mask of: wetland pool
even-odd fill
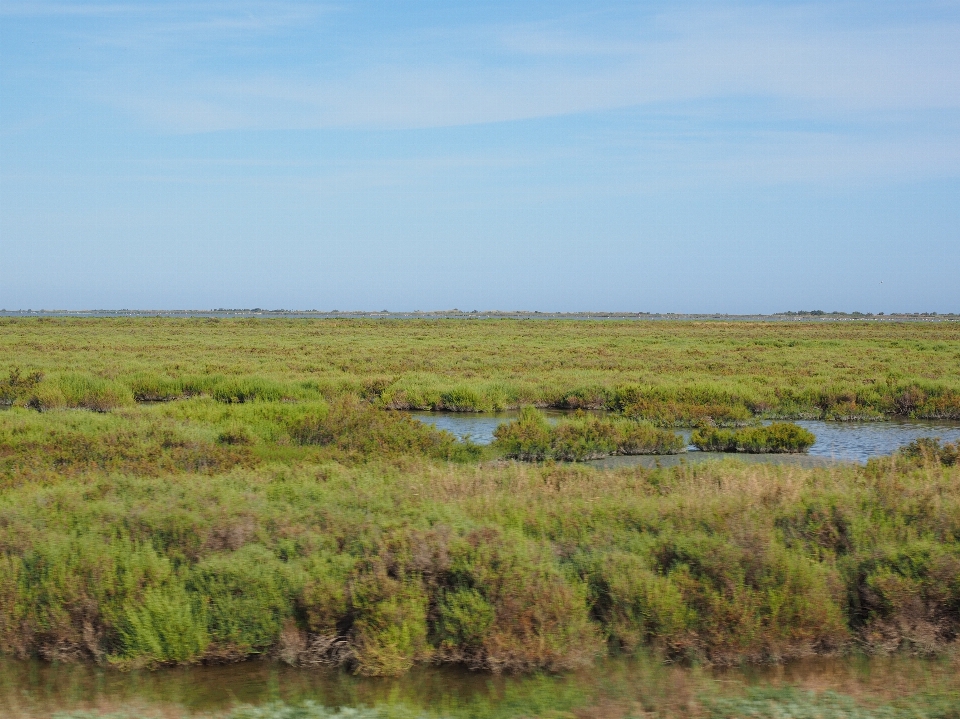
[[[653,456],[649,455],[609,457],[587,463],[594,466],[607,467],[638,465],[650,467],[675,465],[681,462],[697,462],[734,456],[741,461],[809,466],[819,466],[839,462],[851,462],[864,463],[871,457],[890,455],[900,447],[920,437],[939,437],[946,442],[960,441],[960,421],[894,419],[880,422],[842,422],[815,420],[798,420],[794,422],[816,435],[816,442],[806,454],[770,454],[756,455],[701,452],[689,447],[687,452],[677,455]],[[496,426],[516,418],[518,412],[483,413],[430,412],[412,412],[414,418],[450,432],[461,439],[468,438],[479,445],[493,442]],[[555,422],[571,413],[558,410],[548,410],[544,412],[549,421]],[[676,429],[688,442],[692,429]]]

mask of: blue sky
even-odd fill
[[[110,308],[485,309],[755,312],[803,309],[960,312],[960,3],[956,2],[486,2],[20,2],[0,0],[0,308]]]

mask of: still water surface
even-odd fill
[[[570,716],[566,711],[596,707],[619,707],[643,705],[648,711],[680,708],[703,696],[742,691],[744,687],[786,686],[887,699],[929,690],[951,695],[960,688],[956,661],[924,660],[900,656],[893,658],[817,658],[780,665],[715,670],[667,665],[646,656],[638,659],[603,659],[591,668],[559,676],[494,676],[457,669],[419,668],[396,679],[359,678],[335,669],[294,669],[270,660],[255,660],[233,665],[188,667],[125,672],[84,664],[53,664],[36,661],[0,660],[0,716],[44,719],[66,711],[144,717],[214,716],[239,705],[301,704],[307,701],[330,707],[378,707],[425,711],[443,717],[493,717]],[[607,716],[587,709],[586,716]]]
[[[960,440],[960,421],[895,419],[881,422],[855,422],[795,421],[815,435],[817,440],[806,455],[736,455],[738,459],[748,462],[787,463],[815,466],[839,461],[864,463],[868,458],[892,454],[900,447],[920,437],[934,436],[952,442]],[[443,412],[413,412],[414,417],[479,444],[490,444],[493,440],[493,432],[499,424],[513,420],[517,412],[486,413],[482,414]],[[608,458],[591,463],[598,466],[618,466],[635,464],[668,466],[683,461],[698,461],[729,456],[715,453],[702,453],[689,446],[690,451],[682,455],[656,457],[642,456]],[[549,421],[556,421],[568,413],[554,410],[545,412]],[[689,441],[691,430],[677,430]]]

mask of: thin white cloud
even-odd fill
[[[458,55],[456,33],[446,39],[442,59],[436,47],[417,48],[372,48],[367,58],[246,73],[213,74],[200,69],[172,85],[161,76],[145,83],[143,92],[117,94],[116,100],[154,126],[184,132],[244,127],[265,129],[341,127],[388,128],[436,127],[515,120],[725,97],[763,97],[806,104],[806,112],[818,117],[850,112],[901,109],[960,108],[960,23],[910,24],[877,28],[796,27],[795,11],[767,11],[758,16],[712,11],[698,15],[687,12],[659,17],[660,37],[629,40],[622,31],[606,45],[596,36],[514,27],[503,29],[491,50],[494,59],[483,62],[474,54],[475,36]],[[130,88],[134,79],[117,77],[117,88]]]
[[[960,72],[960,22],[914,18],[855,24],[828,17],[830,5],[701,7],[651,14],[643,23],[578,23],[579,17],[538,23],[429,28],[418,33],[381,30],[326,50],[329,37],[317,30],[315,54],[300,46],[277,62],[261,60],[261,39],[283,37],[283,30],[330,8],[294,2],[271,5],[252,3],[230,6],[178,5],[178,12],[129,27],[91,29],[95,42],[133,48],[123,61],[77,72],[88,96],[121,109],[152,130],[175,134],[226,130],[345,129],[400,129],[450,127],[632,109],[640,118],[631,130],[651,161],[644,173],[663,182],[673,178],[761,177],[774,181],[956,174],[960,165]],[[702,159],[713,143],[737,148],[724,159]],[[952,118],[940,127],[928,127],[929,117],[943,111]],[[241,40],[227,53],[221,37]],[[692,125],[706,131],[692,138],[685,129]],[[723,128],[750,122],[748,130]]]

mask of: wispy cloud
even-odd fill
[[[880,27],[843,27],[811,20],[797,24],[797,9],[757,13],[705,11],[666,12],[654,18],[654,30],[632,41],[622,29],[609,39],[570,28],[527,26],[452,28],[438,36],[434,28],[429,45],[420,47],[408,36],[383,38],[383,44],[345,60],[322,57],[311,64],[294,50],[289,65],[217,68],[192,65],[181,77],[181,62],[173,56],[169,67],[145,75],[143,67],[114,76],[112,100],[153,126],[183,132],[238,128],[307,128],[340,127],[395,128],[433,127],[517,120],[722,97],[763,97],[793,102],[805,116],[828,117],[865,110],[960,108],[960,22],[893,23]],[[486,54],[477,54],[478,34],[488,43]],[[319,29],[316,42],[322,45],[325,37]],[[245,46],[252,53],[255,40]]]

